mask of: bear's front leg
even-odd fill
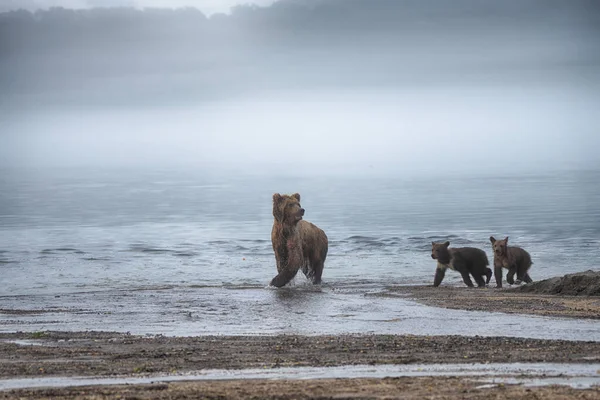
[[[496,265],[496,263],[495,262],[494,269],[494,274],[496,282],[496,288],[502,288],[502,283],[503,275],[502,266],[500,265]]]
[[[464,283],[469,287],[474,287],[474,286],[470,277],[469,273],[465,271],[458,271],[461,273]]]
[[[273,278],[270,284],[276,287],[281,287],[285,285],[294,278],[304,261],[301,248],[295,246],[293,241],[288,241],[287,250],[287,259],[285,263],[281,259],[281,269],[276,277]]]
[[[298,271],[298,268],[294,269],[285,268],[277,276],[273,278],[270,284],[272,286],[278,287],[282,287],[286,285],[288,283],[294,278]]]
[[[440,285],[444,278],[446,270],[446,268],[440,267],[438,266],[436,269],[435,277],[434,278],[434,282],[433,286],[436,287],[437,287]]]

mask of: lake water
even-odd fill
[[[530,275],[535,280],[600,267],[600,171],[568,172],[541,175],[432,178],[374,177],[298,177],[224,176],[217,173],[170,170],[149,171],[63,170],[59,171],[3,170],[0,175],[0,309],[36,311],[22,316],[0,310],[0,330],[81,329],[121,330],[142,333],[193,334],[396,332],[429,334],[460,333],[465,329],[446,325],[453,318],[482,318],[489,323],[468,332],[475,334],[513,333],[515,320],[525,330],[521,336],[582,338],[591,335],[600,341],[600,324],[592,322],[566,323],[564,333],[542,332],[555,324],[553,319],[522,317],[501,318],[502,314],[457,312],[421,306],[408,300],[369,296],[391,285],[431,284],[436,264],[430,257],[431,241],[448,240],[455,246],[471,245],[485,250],[492,261],[489,236],[507,237],[530,252],[534,262]],[[331,240],[321,288],[313,288],[300,274],[288,289],[277,290],[265,287],[277,271],[270,240],[272,193],[301,193],[306,219],[323,228]],[[449,270],[443,284],[463,286],[460,275]]]

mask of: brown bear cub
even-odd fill
[[[527,283],[533,282],[528,273],[528,271],[533,263],[530,254],[522,248],[513,246],[508,246],[508,237],[502,240],[496,240],[492,235],[490,238],[492,245],[494,256],[494,274],[497,288],[502,288],[502,268],[508,269],[507,282],[511,285],[515,283],[514,278],[515,272],[517,276],[517,285],[524,281]]]
[[[434,281],[434,287],[439,286],[444,278],[446,269],[449,268],[459,272],[462,276],[464,282],[469,288],[474,286],[470,278],[469,273],[473,276],[479,287],[485,287],[490,280],[492,275],[491,269],[487,267],[489,264],[487,256],[485,252],[479,249],[471,247],[455,248],[449,248],[450,242],[438,243],[432,242],[432,252],[431,257],[437,260],[437,266]],[[485,282],[483,276],[487,277]]]
[[[273,197],[273,210],[274,222],[271,237],[277,265],[278,275],[273,278],[270,285],[280,287],[286,285],[297,273],[300,268],[307,278],[312,280],[313,284],[320,284],[328,247],[328,239],[324,231],[311,223],[303,220],[305,211],[300,204],[300,195],[296,193],[292,195],[281,195],[277,192]]]

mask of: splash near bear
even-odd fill
[[[286,285],[297,273],[299,269],[315,284],[321,283],[321,279],[328,248],[328,239],[324,231],[308,221],[303,220],[305,211],[300,204],[300,195],[296,193],[292,195],[282,195],[276,192],[273,196],[273,210],[274,222],[271,235],[273,248],[276,260],[278,274],[272,280],[270,285],[280,287]]]

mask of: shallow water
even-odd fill
[[[401,297],[388,297],[388,291],[375,285],[328,285],[313,287],[305,279],[293,287],[278,289],[263,287],[172,287],[138,290],[119,290],[63,294],[58,297],[54,295],[31,295],[3,298],[3,307],[14,309],[39,309],[38,313],[0,315],[0,331],[85,330],[112,330],[137,334],[161,334],[173,336],[215,335],[296,334],[316,335],[321,334],[370,333],[435,335],[504,336],[548,339],[589,340],[600,340],[600,320],[578,320],[483,312],[452,310],[425,306]],[[384,297],[375,294],[387,293]]]
[[[483,382],[492,382],[521,383],[532,386],[559,384],[580,388],[586,388],[600,384],[600,376],[597,372],[600,364],[581,364],[527,363],[497,364],[425,364],[403,365],[360,365],[333,367],[285,367],[269,369],[213,370],[194,371],[183,374],[157,375],[137,377],[94,378],[76,377],[27,378],[0,380],[0,390],[42,387],[55,387],[127,384],[141,384],[182,381],[246,379],[308,379],[353,378],[413,377],[436,376],[468,376]]]
[[[199,334],[388,332],[430,334],[462,333],[600,340],[599,323],[443,310],[422,306],[402,298],[368,297],[390,285],[432,283],[435,264],[430,257],[430,242],[449,239],[454,245],[469,245],[485,249],[491,259],[489,236],[505,237],[529,250],[535,263],[530,273],[534,280],[590,269],[598,269],[600,257],[600,172],[563,173],[541,176],[433,179],[385,178],[291,178],[235,176],[176,171],[4,171],[0,176],[0,309],[40,311],[21,315],[0,311],[1,331],[56,329],[67,330],[103,329],[142,333]],[[270,240],[272,192],[301,192],[306,219],[322,227],[331,239],[322,288],[312,288],[300,275],[291,289],[275,290],[264,287],[276,273]],[[459,274],[449,271],[443,284],[463,286]]]

